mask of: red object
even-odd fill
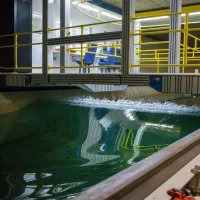
[[[192,197],[190,197],[186,196],[185,192],[181,190],[169,189],[171,190],[167,191],[167,194],[172,197],[172,200],[196,200]]]

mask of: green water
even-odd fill
[[[143,112],[126,109],[119,109],[99,108],[70,105],[65,102],[41,100],[38,100],[28,106],[17,111],[0,115],[0,119],[1,129],[0,133],[3,137],[0,144],[0,199],[65,199],[73,197],[79,193],[98,183],[154,153],[166,146],[182,138],[200,127],[199,121],[200,115],[193,115],[186,113],[180,115],[176,113],[170,114],[166,112],[160,113]]]

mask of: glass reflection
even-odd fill
[[[73,198],[79,193],[109,177],[149,156],[190,133],[199,128],[198,120],[199,116],[184,115],[180,115],[163,113],[152,113],[135,111],[130,109],[124,110],[73,106],[58,102],[54,102],[38,101],[27,107],[13,113],[0,115],[0,121],[5,123],[1,134],[7,137],[1,138],[0,151],[1,160],[0,185],[1,189],[0,194],[0,198],[5,199],[60,199]]]

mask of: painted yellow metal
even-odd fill
[[[18,35],[16,32],[14,39],[14,65],[17,70],[18,67]]]
[[[187,57],[188,43],[188,27],[189,15],[190,14],[186,13],[185,22],[185,32],[184,33],[185,37],[184,42],[185,40],[184,49],[184,63],[186,66],[188,62]],[[182,71],[183,74],[185,71],[185,66],[183,66]]]
[[[177,66],[181,66],[184,74],[185,70],[185,67],[200,67],[200,63],[191,63],[191,62],[200,60],[199,56],[200,52],[200,47],[198,47],[198,43],[200,39],[192,34],[191,33],[196,31],[200,31],[200,28],[189,28],[189,24],[194,23],[189,21],[189,13],[198,11],[200,8],[200,6],[191,7],[184,8],[182,12],[175,13],[169,14],[169,10],[152,12],[147,12],[149,13],[144,15],[140,13],[134,18],[131,19],[135,20],[140,18],[144,19],[145,18],[160,16],[169,16],[176,15],[185,14],[184,29],[178,30],[169,30],[169,25],[163,24],[156,26],[147,26],[143,27],[136,33],[131,33],[130,36],[139,36],[139,44],[134,44],[140,46],[140,48],[136,50],[137,55],[140,55],[140,58],[135,59],[139,62],[150,62],[147,64],[143,64],[133,65],[133,63],[130,63],[130,68],[135,67],[156,67],[156,70],[159,74],[160,70],[160,67]],[[169,49],[165,46],[158,46],[161,45],[168,45],[169,41],[157,41],[143,42],[143,37],[147,35],[159,35],[172,33],[173,32],[180,32],[184,34],[184,42],[181,46],[181,60],[182,64],[176,65],[163,64],[163,62],[168,62]],[[85,48],[82,42],[79,47],[75,48],[67,48],[68,52],[72,51],[81,52],[81,64],[79,67],[73,66],[53,67],[49,66],[49,70],[54,69],[60,69],[65,68],[73,69],[84,68],[120,68],[120,66],[95,66],[85,67],[83,61],[84,53],[88,53],[105,56],[112,56],[117,58],[121,58],[121,56],[117,56],[117,48],[121,48],[121,44],[103,45],[97,45],[97,48],[111,47],[115,49],[114,55],[112,55],[101,53],[94,53],[89,51],[88,49],[90,45]],[[40,33],[43,31],[38,29],[38,31],[19,33],[0,36],[0,38],[9,37],[14,37],[14,45],[0,46],[0,49],[7,48],[14,48],[14,54],[15,60],[13,68],[7,68],[6,69],[19,69],[17,70],[26,69],[33,69],[35,68],[40,69],[43,67],[26,67],[20,68],[18,65],[18,47],[38,45],[43,44],[41,43],[18,44],[18,37],[23,35],[36,33]],[[50,32],[58,30],[63,30],[77,28],[81,28],[81,35],[84,35],[84,27],[95,26],[107,24],[112,24],[121,20],[115,20],[115,21],[95,23],[91,24],[83,24],[85,25],[67,27],[54,29],[50,29]],[[194,42],[194,45],[188,47],[188,42],[189,38],[192,38]],[[143,49],[144,46],[150,46],[150,49]],[[0,68],[5,70],[5,67],[1,66]],[[70,35],[67,36],[70,37]]]

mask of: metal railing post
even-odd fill
[[[43,33],[42,40],[43,44],[42,45],[43,56],[42,61],[42,73],[43,75],[47,75],[48,73],[48,0],[43,0],[43,21],[42,19],[43,23],[43,30],[42,35]]]
[[[60,36],[61,38],[65,37],[65,29],[63,29],[65,26],[65,12],[66,14],[65,5],[65,0],[61,0],[60,3],[60,28],[61,28],[60,32]],[[61,45],[60,48],[60,67],[61,65],[60,73],[65,73],[66,59],[66,50],[65,45]]]
[[[83,43],[81,43],[81,67],[82,69],[84,64],[83,61]],[[81,37],[84,33],[84,26],[81,26]]]
[[[185,24],[185,37],[184,52],[184,63],[182,73],[185,73],[185,66],[186,66],[188,62],[187,61],[187,56],[188,42],[188,29],[189,15],[190,14],[186,13]]]
[[[14,68],[17,69],[18,67],[18,35],[19,34],[15,33],[14,38]]]
[[[129,73],[129,55],[130,39],[130,0],[123,0],[122,5],[123,9],[122,20],[122,62],[121,71],[122,75],[128,75]]]

